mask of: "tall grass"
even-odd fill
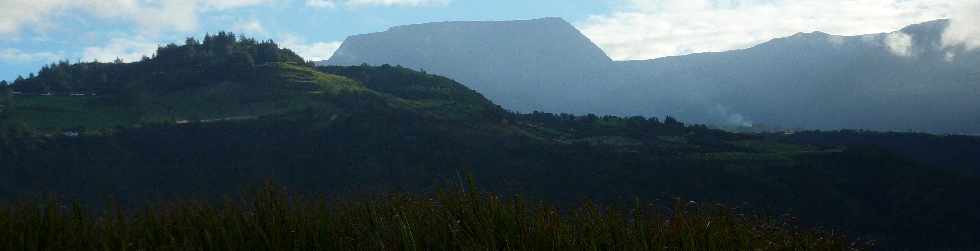
[[[539,203],[531,203],[519,198],[503,198],[490,194],[461,189],[439,192],[428,198],[403,195],[390,195],[360,200],[330,200],[304,197],[289,193],[284,188],[268,185],[236,199],[228,199],[223,203],[209,203],[197,201],[176,201],[135,211],[126,211],[113,207],[100,213],[89,213],[77,204],[64,204],[54,201],[17,203],[0,208],[0,246],[1,250],[844,250],[853,249],[843,237],[828,233],[798,230],[756,218],[737,217],[721,208],[695,208],[679,202],[671,211],[637,203],[631,208],[606,208],[588,203],[567,211]]]

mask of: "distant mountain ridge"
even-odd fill
[[[912,25],[896,32],[853,36],[836,36],[820,32],[806,33],[775,39],[747,49],[632,61],[613,61],[570,24],[557,18],[496,22],[446,22],[395,27],[384,32],[349,37],[331,59],[320,63],[329,65],[394,64],[428,71],[456,79],[505,107],[512,110],[656,116],[671,115],[689,121],[727,126],[762,125],[787,128],[836,129],[840,128],[945,133],[976,133],[980,130],[980,72],[980,53],[942,45],[942,34],[950,22],[941,20]]]

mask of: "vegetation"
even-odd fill
[[[37,75],[21,78],[4,88],[21,93],[13,100],[22,101],[11,107],[10,117],[36,128],[54,131],[81,127],[88,128],[103,128],[148,123],[203,120],[267,115],[314,105],[313,96],[321,93],[342,90],[363,89],[355,81],[314,71],[298,56],[288,49],[281,49],[272,41],[258,42],[248,37],[239,37],[232,33],[221,33],[205,36],[203,43],[189,37],[183,46],[171,44],[158,48],[156,55],[133,63],[114,62],[110,63],[93,62],[73,64],[62,62],[43,67]]]
[[[440,192],[429,198],[395,194],[368,199],[350,200],[328,200],[316,197],[303,197],[272,185],[237,199],[228,199],[221,205],[197,201],[183,201],[167,203],[142,210],[129,211],[116,207],[99,214],[91,214],[76,203],[66,205],[56,201],[26,202],[4,207],[0,211],[0,247],[9,250],[338,250],[844,250],[855,249],[846,239],[837,234],[801,229],[779,221],[737,215],[725,208],[676,202],[674,208],[663,208],[637,202],[630,208],[609,208],[587,203],[576,209],[566,210],[540,203],[530,203],[518,197],[505,198],[472,190],[453,190]]]
[[[13,88],[24,93],[48,93],[59,94],[82,93],[115,94],[132,96],[144,92],[151,94],[165,91],[229,81],[252,84],[258,86],[274,84],[262,78],[263,74],[256,69],[275,63],[305,64],[304,60],[288,49],[281,49],[272,41],[258,42],[250,38],[238,36],[232,33],[221,32],[215,35],[206,35],[201,43],[193,38],[188,38],[183,46],[171,44],[158,48],[155,57],[146,57],[138,62],[125,64],[118,60],[111,63],[102,63],[98,62],[74,64],[64,61],[43,67],[36,76],[32,74],[27,78],[19,78],[12,83]]]
[[[73,199],[98,202],[111,194],[123,208],[138,208],[150,201],[196,194],[212,200],[238,187],[268,179],[306,193],[356,194],[372,192],[431,193],[463,167],[482,179],[478,186],[506,196],[520,194],[566,207],[587,198],[610,204],[631,200],[681,197],[702,201],[714,201],[769,215],[790,214],[800,218],[802,226],[837,228],[859,238],[879,240],[884,248],[967,248],[979,245],[973,236],[980,231],[980,202],[972,192],[980,189],[980,178],[962,171],[970,168],[968,159],[940,161],[947,156],[966,156],[969,150],[946,156],[930,151],[905,151],[907,142],[931,142],[923,148],[956,141],[956,148],[980,149],[980,142],[956,137],[890,141],[898,136],[852,137],[844,132],[788,135],[738,134],[683,123],[670,117],[658,118],[508,112],[453,80],[395,66],[313,67],[271,42],[258,42],[221,33],[200,43],[190,38],[184,46],[163,46],[155,57],[132,63],[59,64],[11,85],[0,127],[0,200],[53,192]],[[67,90],[46,97],[30,90]],[[70,96],[70,92],[97,92],[97,96]],[[934,158],[909,157],[911,153],[929,154]]]
[[[939,135],[920,133],[876,132],[871,131],[842,130],[838,131],[807,131],[786,135],[766,135],[781,141],[792,144],[804,144],[825,147],[835,147],[845,145],[858,145],[879,147],[910,159],[920,164],[970,176],[980,176],[980,137],[961,135]]]

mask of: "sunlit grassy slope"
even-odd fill
[[[139,123],[189,121],[256,117],[323,105],[324,96],[333,97],[358,92],[372,92],[357,82],[340,76],[319,72],[308,67],[284,63],[276,63],[261,67],[257,70],[264,80],[262,85],[248,85],[232,81],[218,82],[166,92],[156,92],[148,91],[142,94],[142,101],[139,105],[120,104],[117,97],[105,95],[99,96],[15,96],[15,108],[10,116],[10,120],[22,122],[32,127],[45,129],[98,128],[121,126],[130,126]]]
[[[244,83],[233,81],[214,81],[175,90],[159,91],[151,89],[141,93],[137,104],[123,103],[118,95],[86,96],[15,96],[15,111],[9,115],[9,120],[24,123],[33,128],[54,130],[80,128],[96,129],[120,126],[124,127],[142,123],[163,123],[205,121],[228,119],[247,119],[308,109],[323,110],[336,105],[342,100],[348,105],[360,106],[349,101],[357,99],[381,103],[392,108],[445,119],[482,119],[489,115],[499,114],[502,110],[479,94],[451,80],[402,68],[388,67],[311,68],[307,66],[288,63],[274,63],[257,67],[256,72],[257,83]],[[332,74],[333,72],[345,74],[356,79]]]

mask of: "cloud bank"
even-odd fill
[[[144,56],[148,56],[153,55],[158,47],[157,43],[147,41],[141,38],[115,38],[110,40],[107,45],[100,47],[88,47],[84,49],[82,59],[86,61],[91,61],[110,62],[119,59],[125,62],[132,62],[140,60]]]
[[[292,50],[306,60],[311,61],[320,61],[329,59],[333,54],[340,47],[342,42],[338,41],[326,42],[318,42],[308,43],[300,37],[290,34],[284,34],[278,44],[282,47]]]
[[[240,20],[235,22],[231,27],[231,31],[241,34],[264,34],[267,32],[261,22],[255,19],[250,19],[248,20]]]
[[[65,58],[61,54],[48,52],[24,52],[20,50],[13,48],[9,48],[0,50],[0,62],[15,63],[42,62],[51,62]]]
[[[953,12],[951,22],[943,36],[943,41],[944,47],[950,48],[955,47],[962,47],[963,49],[970,50],[980,49],[980,1],[975,1],[971,3],[965,3],[961,5]]]
[[[788,36],[799,32],[820,31],[842,35],[855,35],[898,30],[906,25],[945,18],[954,18],[947,44],[962,44],[969,48],[979,48],[980,44],[977,25],[980,8],[977,0],[625,0],[625,6],[611,13],[592,16],[577,25],[583,32],[607,52],[613,59],[647,59],[703,52],[723,51],[750,47],[774,38]],[[904,37],[894,37],[897,52],[904,53],[902,44]]]
[[[197,27],[198,14],[203,12],[224,10],[245,7],[272,2],[275,0],[167,0],[163,1],[149,0],[2,0],[0,4],[0,35],[8,35],[17,33],[26,27],[36,30],[43,30],[57,25],[53,22],[59,15],[72,14],[79,14],[102,19],[130,21],[138,24],[141,32],[150,33],[172,31],[194,31]]]
[[[909,57],[913,56],[913,41],[912,36],[900,31],[896,32],[890,33],[885,37],[884,42],[890,52],[897,56],[904,57]]]
[[[450,4],[451,0],[306,0],[306,5],[311,7],[324,8],[334,8],[338,6],[357,7],[380,6],[401,6],[408,7],[431,6],[445,6]]]
[[[132,38],[113,38],[106,45],[102,46],[88,47],[84,49],[81,58],[85,61],[92,61],[109,62],[119,59],[125,62],[130,62],[139,61],[144,56],[150,56],[154,54],[161,43],[154,42],[144,37],[136,37]],[[291,34],[283,34],[281,38],[276,40],[280,47],[290,49],[307,60],[319,61],[328,59],[341,45],[341,41],[321,42],[308,42],[301,37]],[[0,60],[4,60],[8,58],[27,58],[29,55],[39,60],[54,61],[60,58],[58,54],[53,54],[47,53],[34,55],[32,54],[10,54],[15,56],[5,57],[7,51],[0,51]],[[241,23],[248,27],[251,22],[247,21]]]

